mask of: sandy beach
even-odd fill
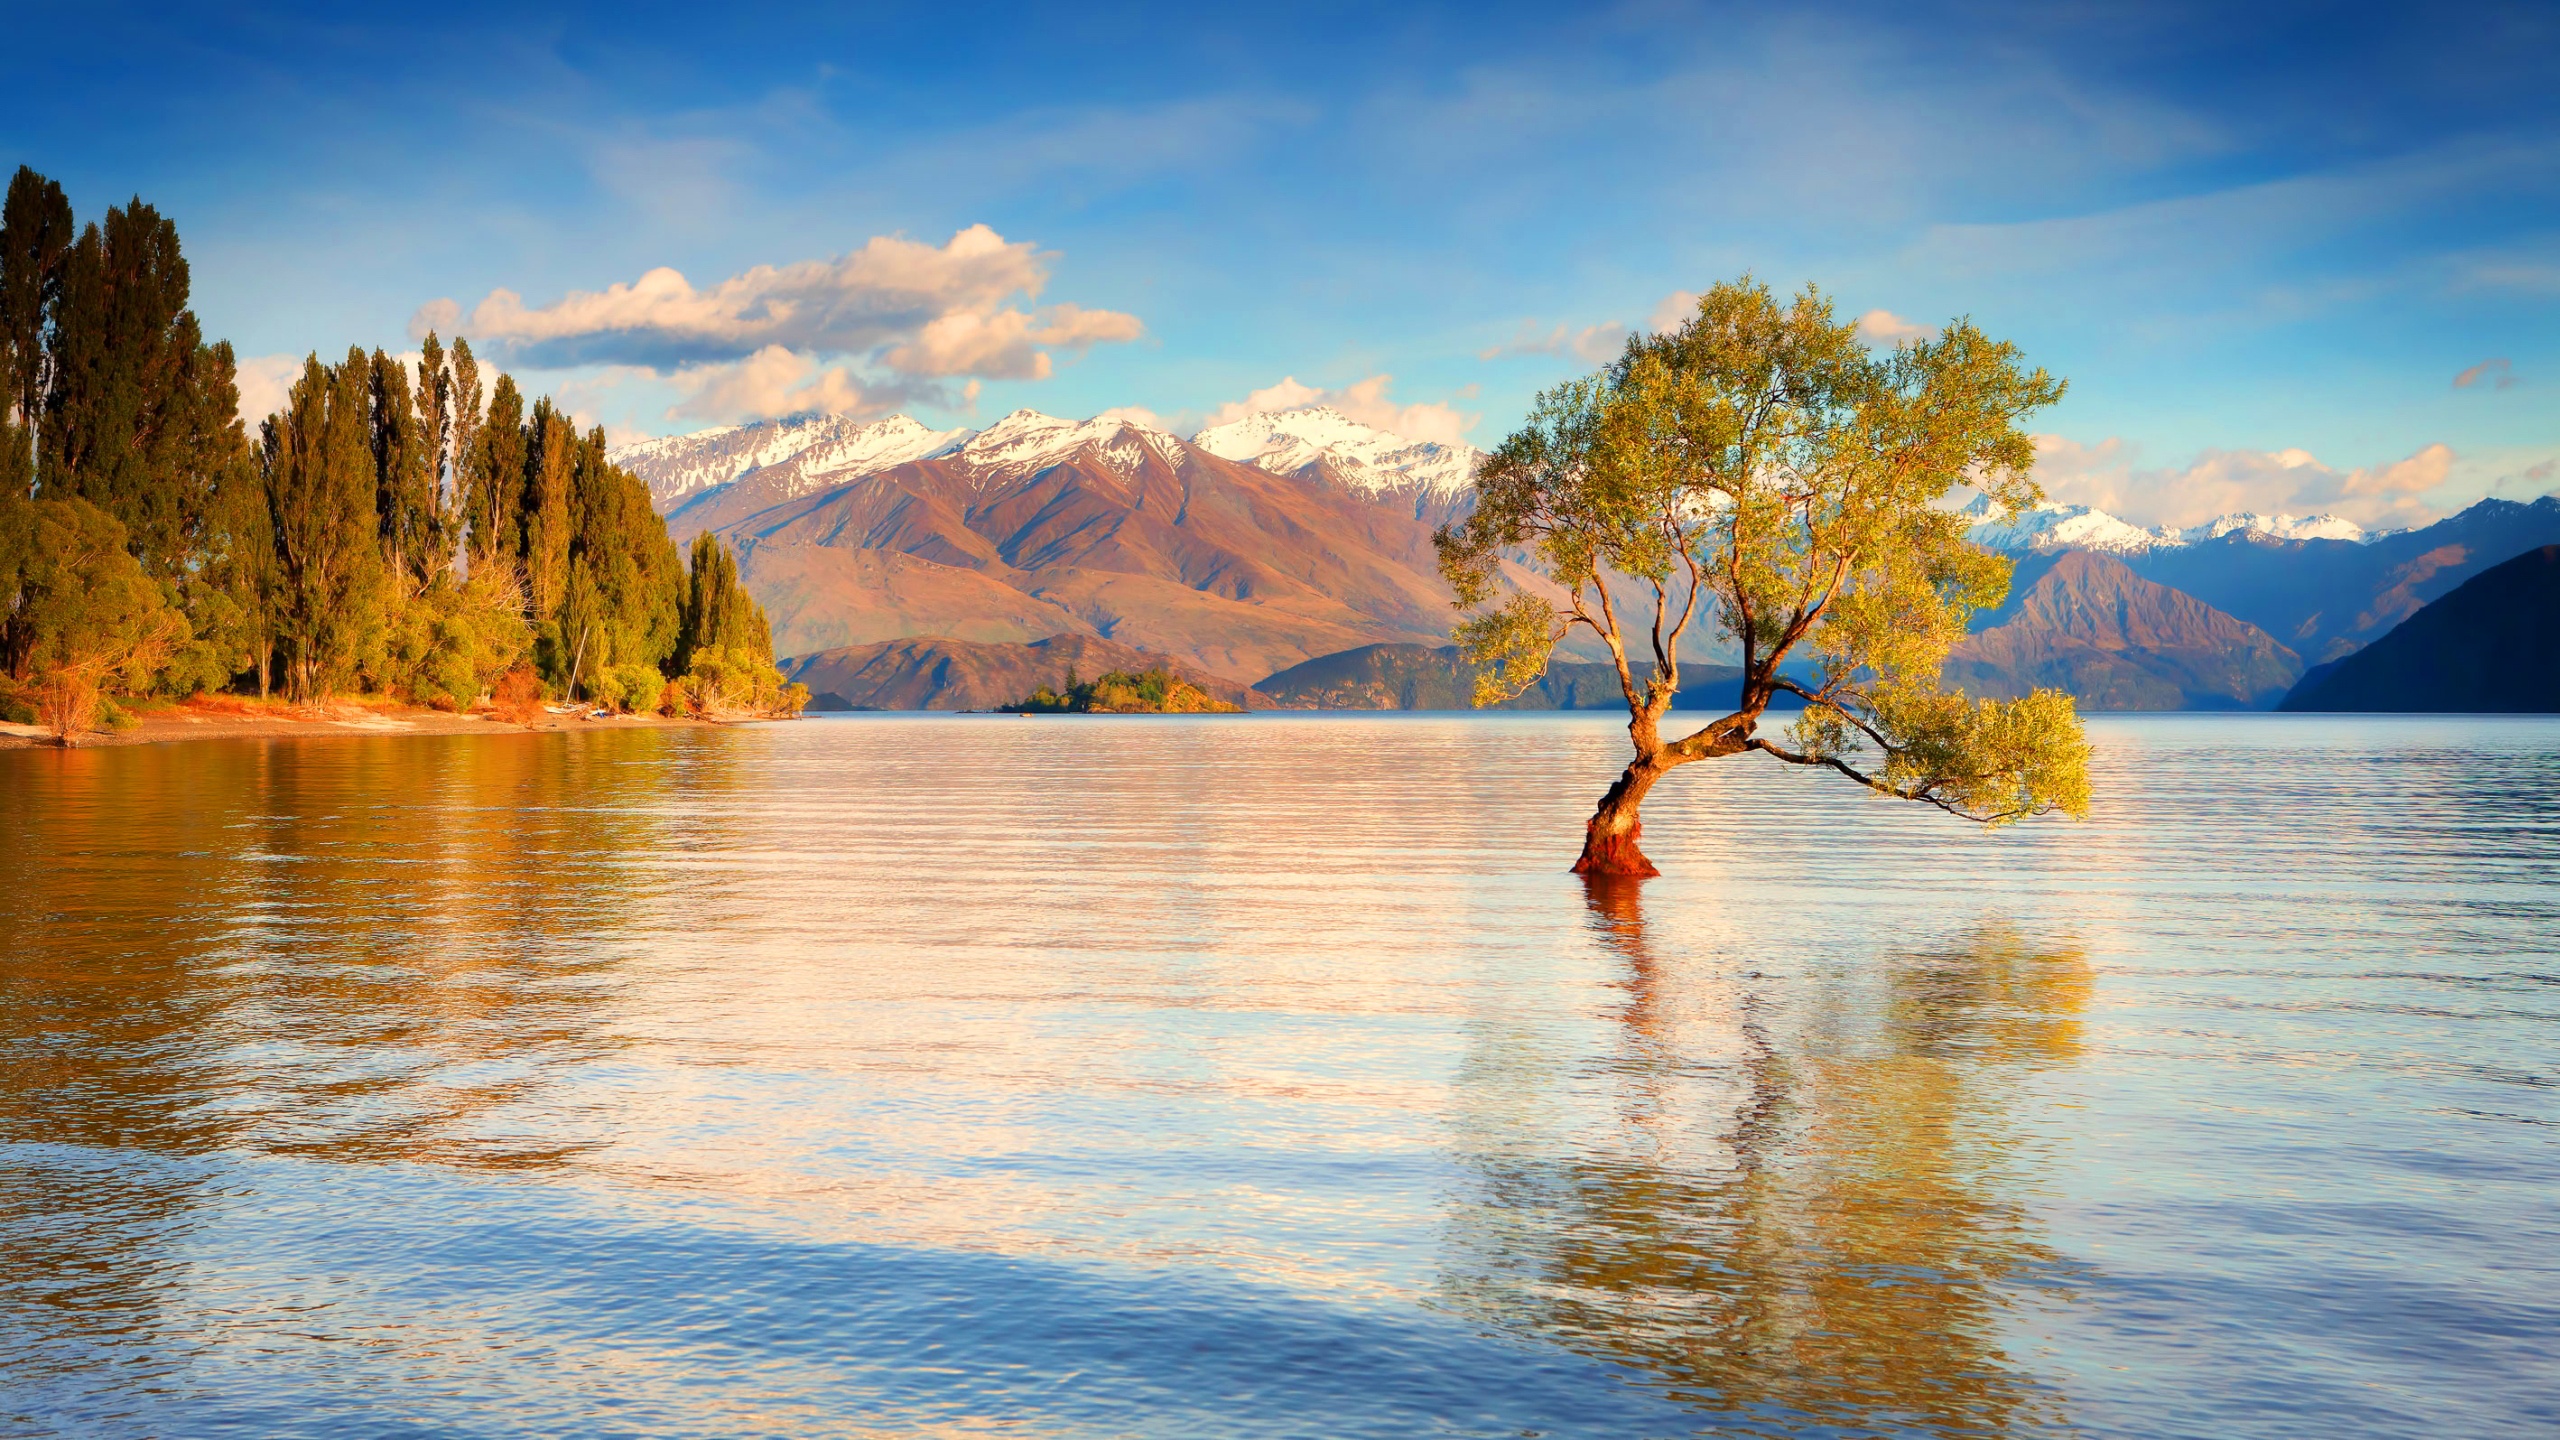
[[[121,731],[93,730],[77,736],[78,748],[229,738],[304,738],[335,735],[521,733],[536,731],[696,727],[725,722],[651,715],[618,715],[596,718],[584,707],[562,713],[547,712],[524,725],[500,720],[486,713],[453,713],[373,699],[347,698],[304,707],[225,696],[205,697],[135,711],[136,725]],[[0,749],[56,746],[52,731],[37,726],[0,722]]]

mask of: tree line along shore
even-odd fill
[[[130,725],[136,704],[198,696],[276,697],[307,708],[351,697],[527,720],[552,701],[617,712],[720,718],[795,713],[806,696],[775,669],[767,618],[739,583],[734,554],[707,534],[680,557],[641,482],[608,461],[601,427],[581,431],[550,397],[526,398],[508,374],[487,376],[465,340],[425,336],[416,362],[352,347],[338,364],[310,355],[281,408],[252,429],[240,418],[235,357],[227,341],[206,342],[188,301],[189,274],[174,224],[138,198],[79,229],[59,185],[20,166],[0,207],[0,721],[39,726],[62,740]]]

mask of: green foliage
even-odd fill
[[[60,187],[21,167],[0,210],[0,500],[82,503],[111,522],[160,603],[152,610],[114,583],[91,603],[108,632],[148,609],[150,665],[117,664],[105,681],[131,692],[179,695],[236,684],[264,691],[278,672],[300,701],[360,688],[446,705],[470,704],[528,658],[524,683],[654,709],[675,672],[701,705],[722,711],[797,708],[772,663],[770,630],[724,547],[706,540],[689,575],[641,483],[609,461],[601,429],[581,433],[550,398],[527,399],[503,373],[488,388],[468,342],[427,335],[414,367],[377,350],[330,365],[310,356],[284,407],[250,434],[239,420],[235,357],[227,344],[205,344],[188,302],[189,274],[174,225],[138,199],[78,232]],[[0,623],[0,662],[22,681],[36,642],[23,586]],[[38,522],[12,510],[19,543]]]
[[[786,681],[768,657],[745,647],[714,647],[695,649],[681,684],[684,709],[695,715],[716,718],[797,714],[806,704],[810,694],[804,686]]]
[[[1070,671],[1060,692],[1043,685],[1025,700],[998,708],[1000,713],[1241,713],[1241,707],[1220,701],[1160,667],[1134,674],[1114,670],[1090,682],[1082,682]]]
[[[110,514],[82,500],[0,496],[0,638],[5,638],[10,677],[29,693],[43,722],[67,742],[96,722],[99,695],[110,686],[134,687],[146,680],[187,633],[187,619],[167,602],[161,584],[148,577],[129,551],[126,531]]]
[[[1977,707],[1936,690],[1939,666],[1975,611],[2000,604],[2009,582],[2007,560],[1966,543],[1964,519],[1943,502],[1959,487],[1978,488],[2011,512],[2039,500],[2023,417],[2059,399],[2064,386],[1961,318],[1932,338],[1875,354],[1812,288],[1785,305],[1750,279],[1714,286],[1679,330],[1631,339],[1622,358],[1597,374],[1543,393],[1526,423],[1479,470],[1477,510],[1435,538],[1465,617],[1456,636],[1480,678],[1480,705],[1533,684],[1556,643],[1582,625],[1609,647],[1621,680],[1645,779],[1672,765],[1748,749],[1834,769],[1880,791],[1997,824],[2050,809],[2085,809],[2084,751],[2067,697],[2042,694],[2008,707]],[[1701,615],[1740,643],[1745,673],[1740,710],[1681,740],[1662,742],[1657,727],[1678,688],[1680,644]],[[1792,751],[1756,735],[1758,716],[1778,692],[1799,694],[1809,706]],[[1505,562],[1525,564],[1553,586],[1537,592],[1505,582]],[[1810,655],[1820,676],[1803,685],[1778,672],[1790,655]]]
[[[675,655],[679,670],[689,670],[694,653],[708,649],[742,649],[771,661],[771,632],[761,608],[739,583],[736,558],[712,533],[698,534],[691,548],[686,592]]]
[[[532,635],[524,619],[521,595],[508,571],[493,566],[471,575],[462,584],[440,583],[399,607],[386,653],[385,688],[437,709],[465,709],[490,692],[500,676],[523,661],[531,647]]]
[[[365,675],[384,676],[388,669],[384,648],[392,586],[378,537],[369,360],[352,349],[345,363],[332,369],[310,356],[282,411],[266,420],[261,458],[277,559],[271,615],[294,700],[307,701],[336,693]]]
[[[596,701],[622,713],[644,713],[655,711],[662,703],[667,685],[666,677],[652,665],[641,663],[627,663],[608,666],[598,674],[589,692]]]

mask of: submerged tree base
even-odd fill
[[[1657,876],[1661,873],[1642,852],[1639,846],[1641,823],[1630,823],[1622,828],[1603,830],[1595,824],[1587,833],[1584,851],[1570,872],[1590,878],[1640,878]]]

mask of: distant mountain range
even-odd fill
[[[2375,643],[2312,671],[2277,708],[2293,711],[2560,713],[2560,543],[2534,549],[2487,569],[2429,603]]]
[[[1963,512],[1975,521],[1970,539],[1989,548],[2012,552],[2080,549],[2127,555],[2198,544],[2236,533],[2282,540],[2326,539],[2361,543],[2380,537],[2341,517],[2325,514],[2312,516],[2229,514],[2197,526],[2144,528],[2088,506],[2047,503],[2002,520],[1987,495],[1972,500]]]
[[[635,443],[612,453],[649,486],[678,540],[713,530],[736,545],[743,578],[774,620],[778,654],[860,651],[861,693],[964,709],[1002,702],[925,673],[1006,675],[1050,660],[947,647],[1026,647],[1058,637],[1108,642],[1240,693],[1259,684],[1263,703],[1436,707],[1465,697],[1446,643],[1453,617],[1430,543],[1432,527],[1467,512],[1479,450],[1405,439],[1321,407],[1254,413],[1180,437],[1142,418],[1109,414],[1082,422],[1018,410],[982,430],[935,430],[903,415],[869,422],[814,415]],[[2085,506],[2047,505],[2003,521],[1977,501],[1973,539],[2020,559],[2012,595],[1950,659],[1949,678],[1987,695],[2059,683],[2093,709],[2228,708],[2272,705],[2305,670],[2358,651],[2489,565],[2560,539],[2560,496],[2525,504],[2489,500],[2425,529],[2372,534],[2337,516],[2229,515],[2199,526],[2144,528]],[[1589,646],[1563,655],[1548,685],[1520,703],[1580,705]],[[1705,668],[1736,658],[1712,638],[1693,657]],[[917,673],[883,680],[891,656]],[[1590,693],[1617,704],[1612,677]]]
[[[715,530],[737,546],[743,580],[765,605],[783,655],[923,636],[1018,644],[1065,634],[1104,637],[1239,681],[1365,643],[1444,641],[1451,616],[1429,537],[1434,524],[1465,500],[1475,452],[1402,440],[1320,408],[1245,417],[1186,441],[1142,420],[1107,416],[1080,422],[1019,410],[980,432],[935,432],[901,416],[860,426],[821,418],[742,427],[624,447],[615,456],[653,488],[677,538]]]
[[[2075,550],[2020,560],[2009,601],[1952,653],[1944,672],[1947,681],[1978,695],[2013,699],[2041,686],[2067,689],[2094,710],[2258,709],[2282,697],[2302,672],[2301,658],[2259,628],[2177,590],[2143,579],[2112,554]]]

